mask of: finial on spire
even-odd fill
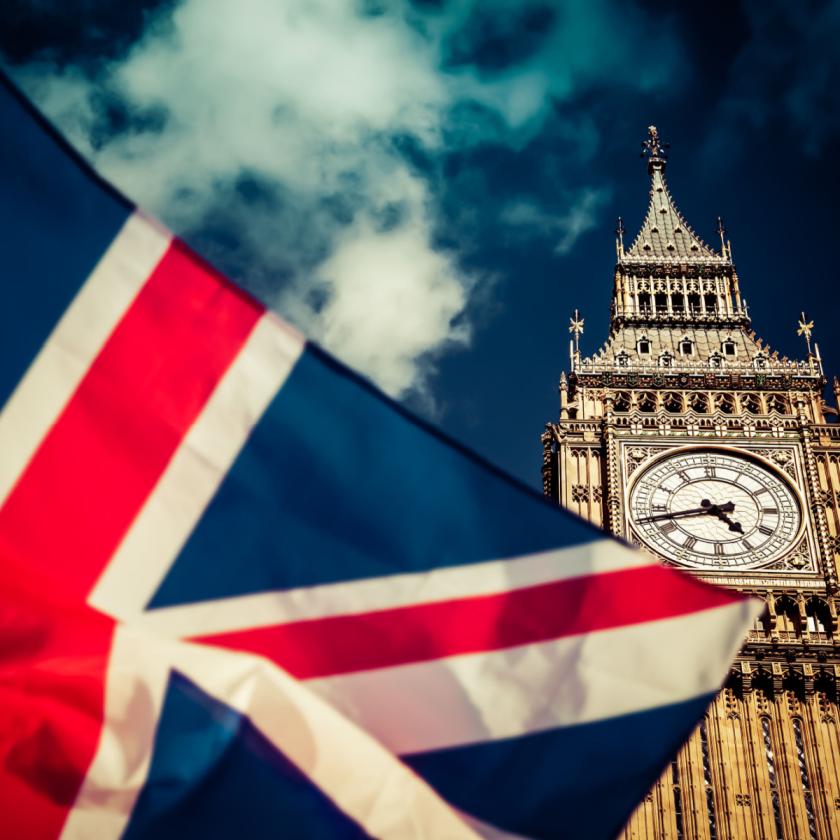
[[[655,168],[663,169],[667,160],[667,151],[671,144],[661,143],[658,131],[655,125],[648,126],[648,136],[646,140],[642,141],[642,148],[641,157],[648,157],[648,170],[651,174]]]
[[[814,325],[814,320],[807,321],[804,312],[802,312],[800,321],[798,323],[798,328],[797,335],[805,337],[806,344],[809,358],[812,354],[811,343],[811,337]]]
[[[727,231],[725,227],[724,222],[721,216],[717,216],[717,225],[716,229],[721,241],[721,253],[723,257],[731,259],[731,246],[727,238]]]
[[[575,309],[574,313],[570,320],[569,332],[574,334],[577,339],[584,331],[584,320],[580,315],[579,310]]]
[[[625,228],[622,217],[618,216],[615,232],[616,236],[616,246],[618,258],[622,259],[624,255],[624,248],[623,235],[625,231]]]
[[[571,342],[570,352],[573,370],[575,367],[575,362],[580,360],[579,341],[579,337],[584,331],[584,320],[580,315],[579,310],[575,309],[574,313],[570,320],[569,332],[573,334],[573,342]]]

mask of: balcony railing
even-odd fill
[[[750,629],[746,641],[758,643],[769,644],[775,640],[781,643],[792,643],[806,642],[812,645],[834,645],[833,636],[827,632],[817,631],[807,631],[803,632],[786,630],[768,632],[762,629]]]
[[[710,323],[737,324],[750,323],[749,314],[745,311],[737,311],[730,314],[717,311],[704,311],[696,307],[684,308],[677,308],[670,311],[665,307],[654,308],[650,307],[624,307],[616,306],[613,311],[614,319],[633,320],[643,320],[647,319],[659,321],[683,322],[692,321],[705,324]]]
[[[578,373],[601,372],[632,372],[637,374],[678,373],[713,373],[723,376],[731,374],[737,374],[753,376],[757,374],[772,375],[788,374],[793,376],[820,377],[822,372],[818,363],[814,358],[807,360],[766,359],[766,366],[757,368],[751,361],[723,360],[720,367],[712,367],[709,360],[701,360],[678,356],[670,357],[670,365],[661,365],[657,358],[650,361],[642,361],[637,357],[625,357],[628,363],[622,363],[621,359],[605,355],[601,357],[581,358],[572,368]]]
[[[819,425],[814,425],[811,427],[815,435],[827,438],[831,440],[840,440],[840,424],[834,425],[821,424]]]

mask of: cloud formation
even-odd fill
[[[397,397],[420,393],[430,400],[429,381],[440,353],[470,340],[472,292],[487,278],[465,269],[441,214],[447,186],[443,163],[447,155],[488,145],[520,150],[575,96],[598,85],[653,90],[671,85],[676,61],[666,22],[651,20],[632,5],[605,0],[552,4],[498,0],[460,0],[444,5],[338,0],[184,0],[151,16],[141,36],[116,58],[60,63],[47,52],[15,68],[16,78],[105,176],[317,340]],[[604,194],[598,187],[566,185],[562,212],[547,212],[525,195],[519,203],[494,209],[499,218],[529,234],[555,237],[557,253],[566,253],[595,222]],[[621,72],[628,61],[635,67],[631,78]]]

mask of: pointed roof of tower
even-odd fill
[[[640,231],[630,247],[624,252],[622,261],[700,263],[729,264],[730,259],[726,249],[719,253],[706,244],[694,231],[679,211],[669,191],[664,175],[667,158],[667,147],[661,144],[656,126],[649,126],[647,139],[642,143],[643,149],[642,155],[648,157],[648,169],[651,179],[649,207]]]

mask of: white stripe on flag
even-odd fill
[[[166,636],[186,638],[265,627],[297,621],[368,612],[506,592],[555,581],[655,564],[652,559],[609,538],[597,538],[591,542],[524,556],[451,567],[442,567],[428,571],[399,574],[214,600],[148,611],[137,618],[147,627]],[[161,518],[150,535],[166,528],[167,524]]]
[[[304,683],[396,754],[407,754],[488,741],[596,721],[686,701],[718,690],[727,664],[732,660],[743,638],[744,629],[760,612],[761,604],[751,599],[724,606],[673,618],[576,635],[547,642],[310,680]]]
[[[131,810],[148,776],[155,735],[170,673],[176,669],[206,693],[249,718],[263,736],[372,837],[394,840],[446,837],[455,840],[475,840],[477,836],[429,786],[367,734],[358,729],[301,684],[261,658],[186,643],[160,639],[137,628],[121,626],[116,631],[107,678],[105,724],[98,748],[61,836],[66,840],[120,838],[129,821]]]
[[[106,613],[122,620],[132,620],[141,613],[209,503],[257,422],[292,370],[304,348],[304,340],[298,333],[271,313],[265,313],[252,332],[179,446],[163,474],[127,533],[89,598],[89,602]]]
[[[167,250],[172,237],[154,222],[137,211],[130,216],[64,314],[17,386],[0,415],[0,507],[4,503],[10,491],[70,399],[105,343]]]

